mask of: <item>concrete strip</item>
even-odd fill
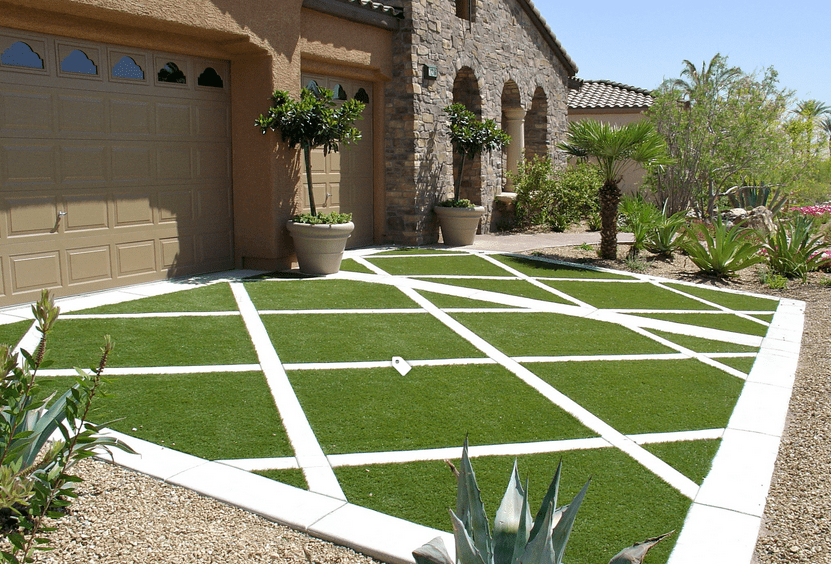
[[[107,367],[106,372],[107,377],[117,376],[140,375],[171,375],[232,372],[230,373],[260,371],[262,367],[258,364],[239,364],[235,365],[217,365],[150,367]],[[48,377],[75,376],[77,372],[73,369],[53,369],[39,371],[39,376]]]

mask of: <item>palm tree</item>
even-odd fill
[[[806,129],[805,132],[807,138],[807,142],[809,149],[813,141],[813,133],[815,124],[819,121],[820,116],[831,114],[831,107],[824,103],[815,99],[809,99],[797,102],[796,110],[792,110],[804,121]],[[825,129],[823,122],[819,122],[821,128]]]
[[[828,135],[829,151],[831,155],[831,117],[827,116],[822,120],[820,122],[820,127]]]
[[[740,67],[727,67],[727,57],[717,53],[708,64],[703,61],[700,70],[689,60],[683,60],[684,68],[680,75],[688,79],[680,78],[666,81],[669,86],[679,89],[686,94],[690,100],[694,100],[697,95],[706,94],[715,95],[732,81],[738,78],[743,74]]]
[[[604,176],[604,184],[599,190],[599,196],[601,220],[601,239],[600,256],[605,259],[615,259],[617,255],[617,215],[621,192],[618,186],[624,171],[634,163],[647,167],[668,163],[665,142],[649,121],[644,120],[619,126],[591,120],[570,122],[567,141],[557,146],[567,154],[582,159],[595,159]]]

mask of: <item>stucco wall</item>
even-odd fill
[[[359,76],[378,84],[391,76],[391,32],[300,8],[303,0],[187,0],[9,0],[0,3],[0,26],[162,51],[231,60],[231,68],[235,259],[238,266],[253,268],[275,268],[289,265],[293,254],[291,240],[284,228],[285,222],[294,212],[300,178],[297,153],[275,146],[278,138],[275,134],[260,135],[253,126],[254,118],[268,108],[268,99],[276,88],[299,94],[301,69],[306,66],[325,67],[328,72]],[[382,170],[375,182],[383,186],[383,168],[375,167]],[[383,113],[376,120],[376,127],[383,128]]]
[[[442,109],[453,102],[453,84],[458,72],[466,67],[473,71],[482,101],[481,116],[502,123],[501,96],[506,83],[513,81],[518,86],[521,106],[529,111],[536,88],[541,88],[547,97],[549,148],[563,139],[566,126],[567,72],[526,13],[515,0],[498,0],[476,3],[473,23],[457,17],[454,2],[429,0],[408,0],[404,2],[405,19],[393,42],[394,78],[387,86],[387,138],[385,160],[387,180],[387,235],[389,240],[404,244],[432,243],[438,239],[438,227],[431,207],[453,191],[452,150],[446,131],[446,117]],[[481,225],[483,232],[489,230],[494,198],[504,183],[502,152],[481,157],[481,193],[478,198],[487,210]],[[434,80],[422,78],[422,68],[426,64],[438,67],[438,78]]]

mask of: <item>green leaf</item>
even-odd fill
[[[494,564],[511,564],[514,559],[514,550],[517,545],[524,547],[527,541],[529,531],[526,527],[530,524],[531,518],[527,502],[527,493],[521,486],[518,473],[516,460],[515,460],[509,483],[495,517],[493,532]]]
[[[449,555],[441,536],[435,538],[412,553],[416,564],[455,564]]]
[[[464,444],[462,457],[457,482],[457,492],[456,513],[465,530],[469,532],[472,537],[476,547],[486,562],[490,563],[492,559],[492,548],[489,524],[481,498],[481,492],[477,485],[475,475],[468,454],[468,442],[466,437]]]
[[[591,479],[589,479],[565,510],[553,530],[552,535],[552,545],[556,555],[555,564],[561,564],[565,550],[577,513],[589,486]]]

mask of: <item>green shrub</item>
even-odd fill
[[[818,233],[816,222],[809,216],[802,215],[794,218],[789,222],[780,222],[776,230],[768,235],[763,246],[771,272],[790,278],[800,277],[804,282],[807,278],[807,273],[827,266],[831,261],[822,251],[824,245],[822,235]]]
[[[762,262],[766,259],[759,253],[760,245],[752,240],[750,230],[738,226],[728,229],[717,214],[711,232],[705,224],[696,224],[687,231],[688,235],[680,246],[683,250],[703,273],[719,276],[732,276],[738,271],[758,263]]]
[[[563,231],[581,219],[598,211],[597,192],[603,181],[598,169],[590,164],[582,163],[572,167],[555,170],[550,160],[546,158],[535,157],[532,161],[521,161],[517,174],[510,174],[517,196],[516,207],[517,223],[523,227],[548,224],[554,231]]]
[[[621,222],[624,229],[633,233],[635,240],[631,247],[630,253],[632,257],[645,248],[648,236],[663,216],[655,205],[645,200],[641,194],[633,196],[627,195],[622,198],[619,207]]]
[[[106,336],[100,362],[88,373],[77,369],[76,384],[48,406],[49,398],[38,400],[37,371],[50,363],[45,359],[47,338],[58,317],[59,311],[48,292],[44,290],[40,301],[32,307],[38,331],[43,335],[34,354],[21,350],[19,359],[9,346],[0,344],[0,473],[0,513],[5,519],[3,528],[9,531],[7,537],[11,546],[9,550],[0,551],[0,560],[14,564],[31,561],[35,550],[48,550],[48,540],[40,536],[55,529],[47,525],[46,518],[59,518],[74,496],[73,485],[82,480],[68,473],[74,464],[95,454],[97,449],[119,448],[128,452],[135,452],[115,439],[100,436],[100,428],[86,421],[93,398],[100,393],[101,375],[113,346],[112,341]],[[50,436],[58,429],[64,438],[49,443]]]
[[[682,232],[682,228],[687,224],[686,211],[681,211],[668,217],[664,210],[657,222],[649,231],[647,235],[645,245],[646,249],[654,253],[668,256],[678,249],[683,241]]]
[[[771,289],[783,289],[787,287],[788,279],[782,275],[772,272],[767,267],[759,270],[758,274],[760,283],[765,285]]]

